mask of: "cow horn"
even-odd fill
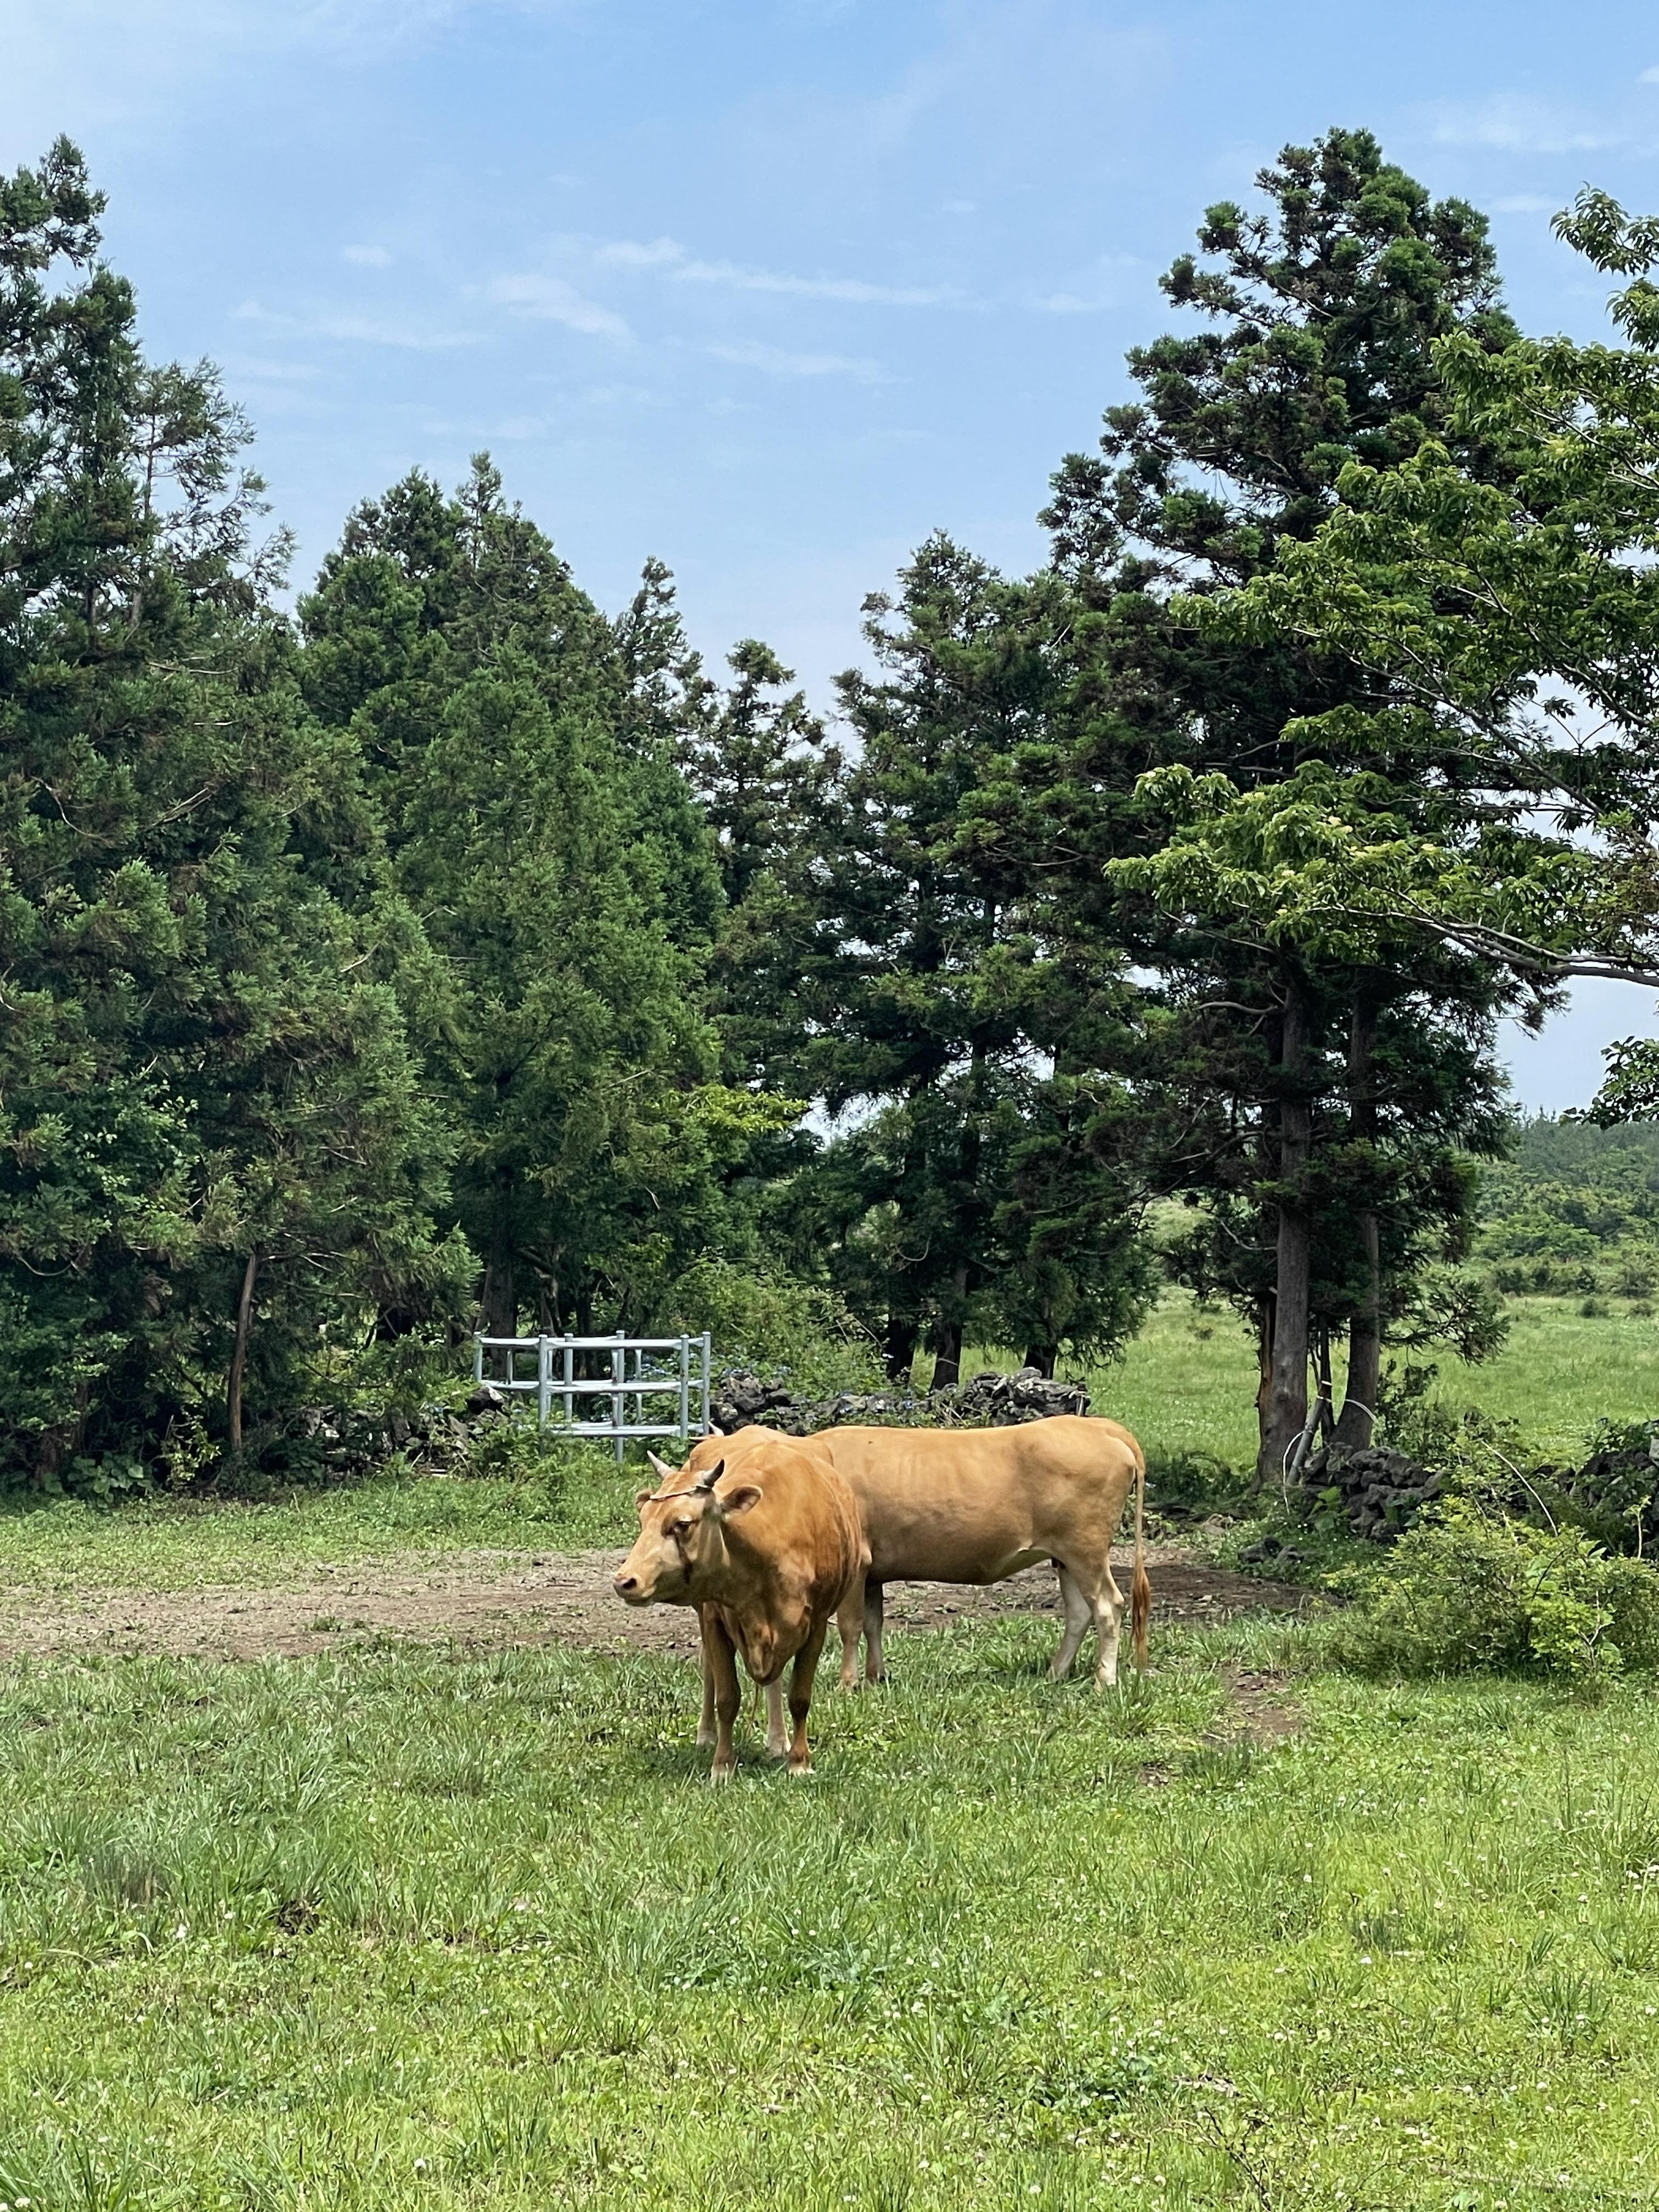
[[[653,1452],[647,1449],[647,1457],[660,1480],[667,1480],[678,1474],[679,1471],[671,1467]]]
[[[723,1458],[699,1477],[694,1487],[699,1492],[711,1492],[714,1484],[725,1469],[725,1462]]]

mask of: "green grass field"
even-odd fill
[[[12,1668],[0,1693],[0,2197],[39,2207],[975,2206],[1351,2207],[1651,2204],[1659,2192],[1659,1743],[1646,1694],[1628,1688],[1595,1709],[1510,1685],[1389,1691],[1308,1673],[1297,1686],[1306,1733],[1268,1752],[1229,1740],[1224,1662],[1298,1664],[1281,1631],[1167,1638],[1148,1686],[1111,1698],[1039,1679],[1049,1631],[1020,1622],[902,1642],[887,1692],[821,1701],[817,1778],[799,1786],[750,1761],[730,1792],[710,1792],[690,1747],[694,1683],[686,1668],[538,1650],[471,1660],[395,1650],[240,1668],[160,1662]]]
[[[1593,1318],[1580,1315],[1577,1299],[1524,1297],[1506,1303],[1511,1327],[1504,1350],[1490,1362],[1471,1367],[1449,1353],[1438,1356],[1434,1394],[1457,1409],[1471,1405],[1518,1424],[1541,1457],[1581,1455],[1587,1435],[1602,1415],[1626,1420],[1659,1414],[1659,1320],[1617,1313]],[[1097,1409],[1125,1421],[1156,1454],[1200,1451],[1242,1468],[1255,1458],[1255,1354],[1254,1342],[1230,1311],[1199,1311],[1185,1293],[1170,1293],[1120,1360],[1088,1373]]]
[[[317,2208],[804,2207],[1261,2208],[1308,2212],[1659,2203],[1659,1731],[1651,1684],[1629,1680],[1596,1705],[1516,1681],[1379,1686],[1328,1669],[1318,1629],[1266,1620],[1158,1635],[1152,1676],[1110,1698],[1042,1679],[1052,1626],[1019,1618],[893,1640],[887,1690],[818,1698],[816,1778],[795,1786],[748,1753],[733,1790],[713,1793],[692,1744],[696,1682],[683,1663],[541,1648],[488,1654],[380,1641],[283,1662],[53,1657],[0,1667],[0,2206],[43,2212],[317,2212]],[[267,1582],[352,1557],[599,1544],[626,1530],[637,1477],[594,1455],[561,1483],[393,1480],[258,1506],[41,1507],[0,1516],[0,1583],[40,1589]],[[1654,1412],[1654,1326],[1528,1301],[1501,1362],[1443,1384],[1573,1444],[1597,1414]],[[1171,1300],[1099,1394],[1156,1451],[1249,1458],[1252,1361],[1230,1322]],[[1243,1668],[1300,1727],[1260,1744],[1231,1684]]]

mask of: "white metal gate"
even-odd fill
[[[475,1336],[474,1377],[513,1395],[535,1396],[539,1425],[547,1425],[556,1401],[562,1402],[562,1428],[571,1436],[612,1438],[620,1466],[627,1440],[677,1436],[684,1443],[708,1433],[712,1347],[710,1335],[635,1340],[619,1334],[610,1337],[539,1336],[505,1339]],[[605,1376],[576,1376],[575,1355],[583,1352],[608,1353],[611,1373]],[[644,1401],[667,1397],[677,1401],[677,1419],[647,1421]],[[578,1400],[585,1413],[592,1400],[610,1399],[609,1419],[577,1419]],[[505,1376],[485,1378],[486,1354],[504,1353]],[[520,1358],[534,1354],[536,1370],[532,1377],[520,1374]]]

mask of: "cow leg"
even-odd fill
[[[788,1748],[784,1721],[784,1696],[781,1676],[766,1686],[768,1720],[767,1736],[767,1756],[774,1759],[781,1759]]]
[[[865,1679],[866,1685],[884,1681],[885,1674],[883,1652],[884,1587],[879,1582],[866,1583],[865,1589],[864,1626],[866,1643]]]
[[[836,1621],[841,1640],[842,1655],[840,1680],[842,1689],[849,1691],[856,1687],[859,1644],[865,1626],[868,1587],[861,1577],[850,1584],[837,1609]]]
[[[702,1711],[696,1741],[698,1749],[712,1747],[715,1741],[715,1711],[714,1677],[711,1656],[709,1629],[701,1609],[699,1614],[701,1638],[700,1653],[702,1688]]]
[[[817,1620],[794,1661],[791,1674],[788,1703],[794,1729],[790,1748],[787,1771],[792,1778],[799,1778],[811,1772],[811,1755],[807,1740],[806,1725],[817,1666],[827,1633],[828,1616]]]
[[[729,1783],[735,1771],[733,1727],[740,1708],[741,1697],[733,1644],[718,1614],[711,1611],[707,1619],[706,1644],[712,1675],[717,1723],[717,1731],[710,1778],[715,1784]]]
[[[1103,1588],[1096,1590],[1091,1601],[1099,1638],[1096,1686],[1099,1690],[1116,1687],[1118,1650],[1125,1601],[1108,1565],[1103,1574]]]
[[[1093,1607],[1068,1568],[1056,1562],[1066,1623],[1061,1640],[1049,1667],[1049,1680],[1058,1683],[1070,1674],[1083,1641],[1094,1617]]]

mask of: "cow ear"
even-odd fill
[[[654,1498],[655,1492],[647,1487],[641,1490],[636,1493],[636,1508],[641,1509]]]
[[[760,1486],[752,1483],[742,1484],[730,1492],[714,1501],[723,1519],[747,1512],[761,1501],[763,1492]]]

